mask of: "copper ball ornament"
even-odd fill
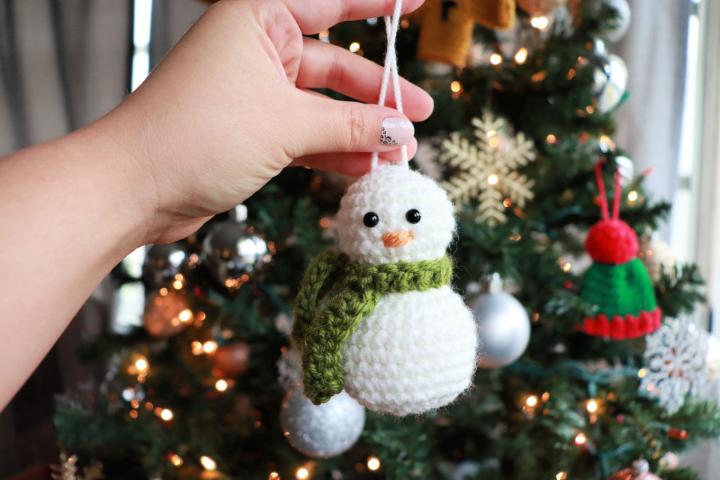
[[[228,376],[238,376],[244,374],[248,368],[251,351],[250,345],[242,341],[238,341],[230,344],[219,347],[213,358],[213,362],[214,366]]]
[[[174,335],[183,330],[193,320],[193,312],[189,307],[185,296],[178,292],[166,289],[163,289],[150,295],[147,300],[143,317],[145,328],[150,335],[157,337],[166,337]]]

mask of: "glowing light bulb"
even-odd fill
[[[296,471],[295,475],[297,480],[306,480],[310,478],[310,474],[309,470],[305,467],[299,467]]]
[[[193,317],[193,312],[189,309],[184,309],[178,314],[178,318],[182,323],[186,323],[191,321]]]
[[[639,193],[637,191],[633,190],[632,190],[628,192],[627,197],[629,202],[633,203],[637,201],[639,197]]]
[[[174,417],[173,411],[167,408],[165,408],[161,410],[159,415],[162,420],[167,422],[173,419]]]
[[[281,480],[279,473],[272,471],[268,476],[268,480]]]
[[[149,368],[149,364],[147,360],[145,358],[141,358],[137,360],[136,359],[135,366],[137,370],[138,368],[138,371],[145,371]]]
[[[370,456],[367,460],[367,468],[371,471],[375,471],[379,470],[381,466],[381,462],[378,458],[374,456]]]
[[[533,408],[537,406],[539,402],[538,396],[534,395],[529,395],[526,399],[525,403],[528,407]]]
[[[353,53],[357,53],[360,50],[361,46],[359,42],[353,42],[349,45],[348,49]]]
[[[648,371],[646,368],[640,368],[638,372],[638,376],[639,378],[643,378],[647,375]]]
[[[450,89],[452,93],[458,94],[462,92],[463,88],[462,83],[457,80],[455,80],[450,83]]]
[[[202,351],[207,354],[211,354],[218,350],[218,346],[217,342],[213,341],[214,340],[210,340],[205,342],[202,344]]]
[[[568,476],[567,472],[562,471],[557,473],[555,477],[556,480],[567,480]]]
[[[557,138],[556,135],[552,134],[548,134],[546,137],[546,142],[551,145],[555,144],[557,142]]]
[[[595,399],[591,399],[586,402],[586,408],[587,412],[593,414],[598,412],[600,405],[599,407],[599,402]]]
[[[587,444],[587,436],[583,433],[581,432],[576,435],[574,439],[574,443],[578,446],[583,446]]]
[[[227,381],[224,379],[220,379],[215,383],[215,387],[219,392],[223,392],[227,390],[229,385]]]
[[[139,377],[145,377],[149,371],[150,367],[149,361],[144,355],[138,354],[134,354],[131,358],[131,362],[127,369],[128,373],[132,375],[136,375]]]
[[[528,51],[526,48],[522,47],[516,53],[514,57],[516,63],[520,64],[524,64],[526,61],[528,57]]]
[[[492,174],[488,176],[487,181],[489,185],[495,185],[498,183],[499,179],[497,175],[493,174]]]
[[[497,53],[493,53],[490,57],[490,62],[491,64],[496,66],[501,64],[503,60],[503,59],[501,55]]]
[[[170,463],[171,462],[175,467],[179,467],[183,465],[184,461],[182,457],[175,453],[174,453],[169,456]]]
[[[537,16],[531,18],[530,21],[531,26],[539,30],[544,30],[548,27],[550,22],[547,16]]]
[[[208,471],[215,471],[217,468],[217,463],[210,457],[204,455],[200,457],[200,462],[203,468]]]

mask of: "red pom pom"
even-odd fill
[[[585,245],[587,251],[595,262],[609,264],[620,264],[628,262],[637,256],[639,248],[637,235],[633,229],[623,221],[616,219],[601,220],[590,229]]]

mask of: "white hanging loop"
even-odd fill
[[[403,109],[402,96],[400,86],[400,79],[398,70],[396,48],[396,42],[401,16],[403,0],[396,0],[393,15],[384,17],[387,37],[387,48],[384,67],[384,72],[380,92],[378,104],[381,106],[385,106],[387,98],[387,93],[390,81],[392,81],[394,97],[397,110],[403,114]],[[408,154],[407,145],[401,146],[401,153],[403,165],[408,166]],[[379,153],[375,151],[372,155],[371,168],[374,169],[378,166],[379,158]]]

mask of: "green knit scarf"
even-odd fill
[[[450,284],[453,268],[452,261],[446,256],[436,260],[372,265],[350,261],[346,255],[332,251],[326,251],[312,262],[305,275],[296,301],[292,337],[302,355],[305,395],[316,404],[324,403],[344,389],[343,355],[344,345],[351,337],[362,320],[373,311],[380,300],[385,294],[427,290]]]

